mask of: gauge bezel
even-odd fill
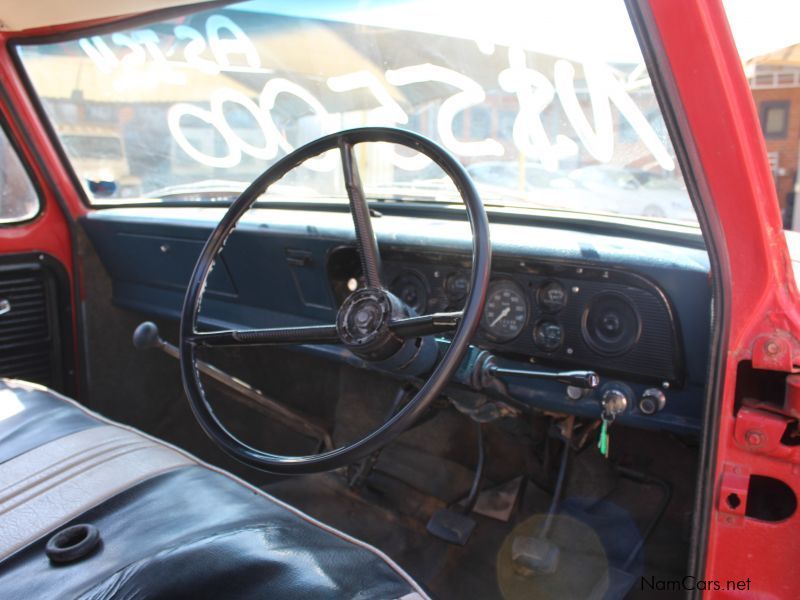
[[[469,274],[464,271],[455,271],[448,274],[445,279],[443,286],[445,295],[450,303],[456,304],[462,302],[469,292],[470,287],[469,284]],[[467,283],[467,287],[463,294],[459,295],[458,296],[452,293],[452,281],[459,277],[462,277],[466,279]]]
[[[548,279],[541,283],[536,292],[536,299],[537,305],[544,313],[551,314],[556,314],[564,309],[569,301],[569,294],[565,285],[561,282],[555,279]],[[564,300],[560,305],[554,308],[549,306],[543,296],[544,289],[548,286],[553,284],[558,285],[562,290],[564,294]]]
[[[525,330],[528,324],[531,314],[528,296],[522,286],[512,279],[503,278],[492,281],[487,292],[486,301],[481,319],[481,330],[488,339],[494,342],[507,343],[517,339]],[[521,300],[525,311],[523,320],[517,332],[512,335],[504,334],[498,335],[489,325],[487,318],[488,305],[491,298],[497,291],[501,287],[511,287]]]
[[[428,284],[427,278],[421,273],[415,270],[408,269],[404,269],[393,279],[388,289],[405,304],[405,302],[398,292],[397,287],[400,282],[405,279],[411,279],[416,280],[419,285],[417,286],[418,296],[421,291],[422,299],[422,305],[420,309],[416,309],[414,306],[406,305],[418,315],[425,315],[428,311],[428,306],[431,296],[431,291]]]
[[[544,315],[543,317],[536,321],[532,329],[531,336],[535,347],[541,352],[552,354],[557,352],[563,348],[566,335],[565,329],[563,324],[549,315]],[[537,342],[537,333],[544,324],[552,324],[558,326],[561,335],[560,335],[559,345],[551,349],[544,347]]]

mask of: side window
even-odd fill
[[[0,224],[5,224],[28,220],[36,215],[39,209],[39,199],[25,169],[2,128],[0,128]]]

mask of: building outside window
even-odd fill
[[[800,199],[800,181],[797,176],[800,162],[800,26],[800,4],[794,0],[723,0],[736,44],[739,50],[760,122],[785,228],[800,231],[800,206],[795,206]]]

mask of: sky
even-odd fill
[[[322,18],[399,29],[404,29],[477,40],[485,48],[490,49],[493,43],[508,46],[519,46],[527,49],[579,60],[589,57],[607,62],[641,62],[641,55],[622,0],[308,0],[301,2],[294,0],[257,0],[241,6],[243,10]],[[723,0],[740,54],[744,60],[800,41],[800,0]]]
[[[741,56],[746,59],[794,44],[800,43],[800,0],[723,0],[734,37]]]

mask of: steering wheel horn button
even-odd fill
[[[363,288],[355,291],[345,300],[338,312],[336,327],[341,341],[353,352],[370,360],[381,360],[389,357],[402,345],[403,339],[392,332],[389,326],[390,321],[395,318],[408,316],[401,302],[389,292],[374,288]]]

